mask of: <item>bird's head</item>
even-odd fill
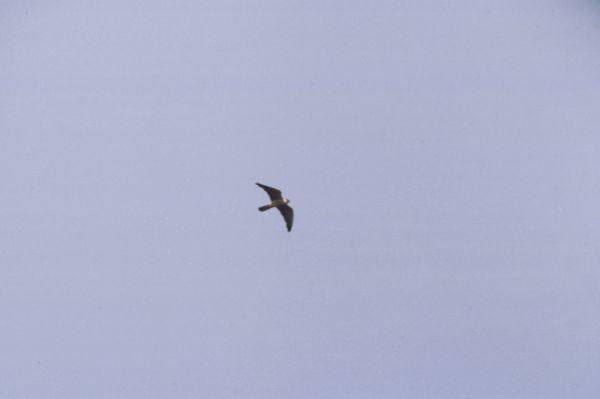
[[[284,198],[284,203],[286,204],[290,203],[290,200],[286,198]]]

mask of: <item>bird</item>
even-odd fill
[[[261,213],[275,207],[279,210],[283,217],[286,223],[287,231],[289,232],[291,231],[294,217],[294,213],[293,209],[289,206],[290,200],[283,197],[281,191],[275,188],[267,186],[257,182],[256,185],[262,188],[269,196],[271,201],[269,204],[259,207],[258,209]]]

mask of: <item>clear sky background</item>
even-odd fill
[[[7,1],[0,1],[0,398],[293,398],[600,398],[600,2],[579,0],[561,1],[326,1]],[[257,212],[268,198],[255,181],[281,188],[297,212],[293,231],[288,233],[277,211]]]

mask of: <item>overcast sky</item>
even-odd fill
[[[188,398],[274,399],[401,398],[562,398],[600,398],[600,3],[587,0],[428,1],[279,1],[68,1],[0,0],[0,397],[37,399]],[[269,200],[256,181],[280,188],[296,210],[295,225],[289,234],[278,211],[257,212]]]

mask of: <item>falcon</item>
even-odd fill
[[[257,209],[262,212],[263,212],[275,207],[279,210],[283,217],[285,221],[288,232],[290,232],[292,228],[293,220],[294,216],[293,209],[287,204],[290,202],[289,199],[282,197],[282,194],[280,190],[264,185],[260,183],[256,183],[256,185],[262,188],[269,196],[271,201],[268,205],[262,206]]]

